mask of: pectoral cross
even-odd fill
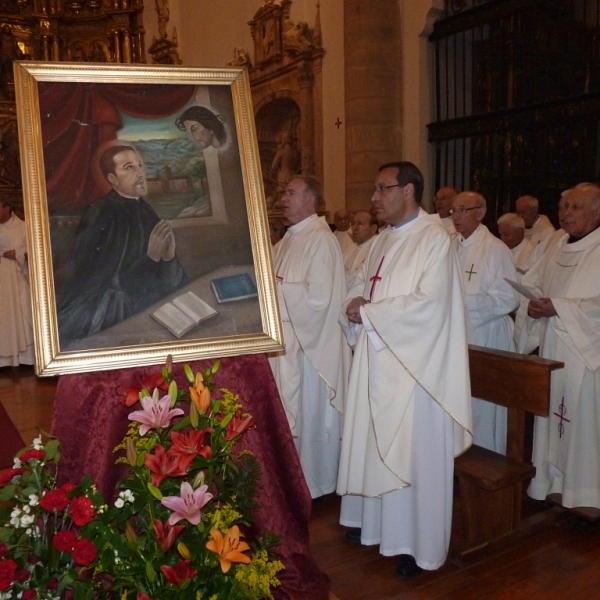
[[[564,422],[570,423],[570,420],[565,417],[566,412],[566,408],[564,402],[564,396],[560,405],[559,406],[559,413],[552,413],[560,419],[558,426],[559,438],[562,438],[562,434],[564,433]]]
[[[382,279],[379,275],[383,262],[385,258],[385,254],[381,260],[374,276],[369,279],[372,283],[370,291],[370,296],[369,300],[372,301],[376,284]]]
[[[477,272],[473,271],[474,267],[474,264],[472,264],[470,270],[465,273],[469,275],[469,277],[468,281],[470,281],[472,275],[477,274]]]

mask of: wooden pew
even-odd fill
[[[468,562],[488,547],[518,529],[521,525],[522,491],[523,482],[532,478],[536,474],[530,457],[524,457],[526,411],[538,416],[549,416],[550,385],[551,371],[565,366],[561,362],[470,345],[469,352],[472,396],[507,407],[507,456],[501,455],[475,445],[455,459],[455,471],[459,484],[459,497],[464,533],[464,540],[460,548],[453,548],[453,557],[460,563]]]

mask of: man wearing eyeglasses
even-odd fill
[[[517,315],[517,328],[519,332],[519,352],[530,353],[539,345],[539,356],[564,362],[565,366],[552,374],[550,417],[546,418],[536,417],[533,456],[536,474],[527,492],[532,498],[543,500],[550,494],[561,494],[561,504],[566,507],[592,507],[600,510],[600,455],[597,450],[600,437],[598,411],[600,392],[600,280],[598,273],[600,262],[600,186],[593,183],[582,183],[562,194],[559,204],[559,220],[562,230],[540,259],[521,280],[539,299],[523,302]]]
[[[379,544],[380,553],[387,556],[402,555],[396,571],[400,577],[412,577],[424,569],[435,570],[445,563],[450,538],[454,456],[471,445],[471,413],[465,315],[458,262],[452,242],[437,215],[429,215],[422,209],[423,177],[416,165],[404,161],[382,165],[376,177],[372,203],[376,217],[390,225],[376,237],[367,259],[343,305],[340,321],[350,344],[355,349],[345,410],[341,457],[337,492],[343,495],[340,523],[351,528],[346,534],[347,540],[368,545]]]
[[[491,234],[485,225],[481,223],[486,213],[486,201],[482,195],[471,191],[459,193],[453,201],[452,216],[458,235],[455,239],[465,291],[465,299],[471,335],[470,343],[480,346],[502,350],[514,351],[513,335],[514,325],[510,314],[518,307],[519,301],[514,289],[506,282],[505,278],[516,281],[517,275],[511,251],[503,242]],[[474,443],[502,454],[506,454],[506,408],[474,398],[473,407]]]

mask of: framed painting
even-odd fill
[[[15,64],[15,84],[34,320],[36,372],[43,376],[163,363],[168,353],[177,361],[275,351],[284,345],[273,271],[268,227],[248,77],[244,68],[211,69],[156,66],[21,62]]]

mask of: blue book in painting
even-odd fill
[[[218,303],[221,303],[249,298],[258,296],[256,285],[248,273],[241,274],[219,278],[211,280],[211,285],[215,294]]]

